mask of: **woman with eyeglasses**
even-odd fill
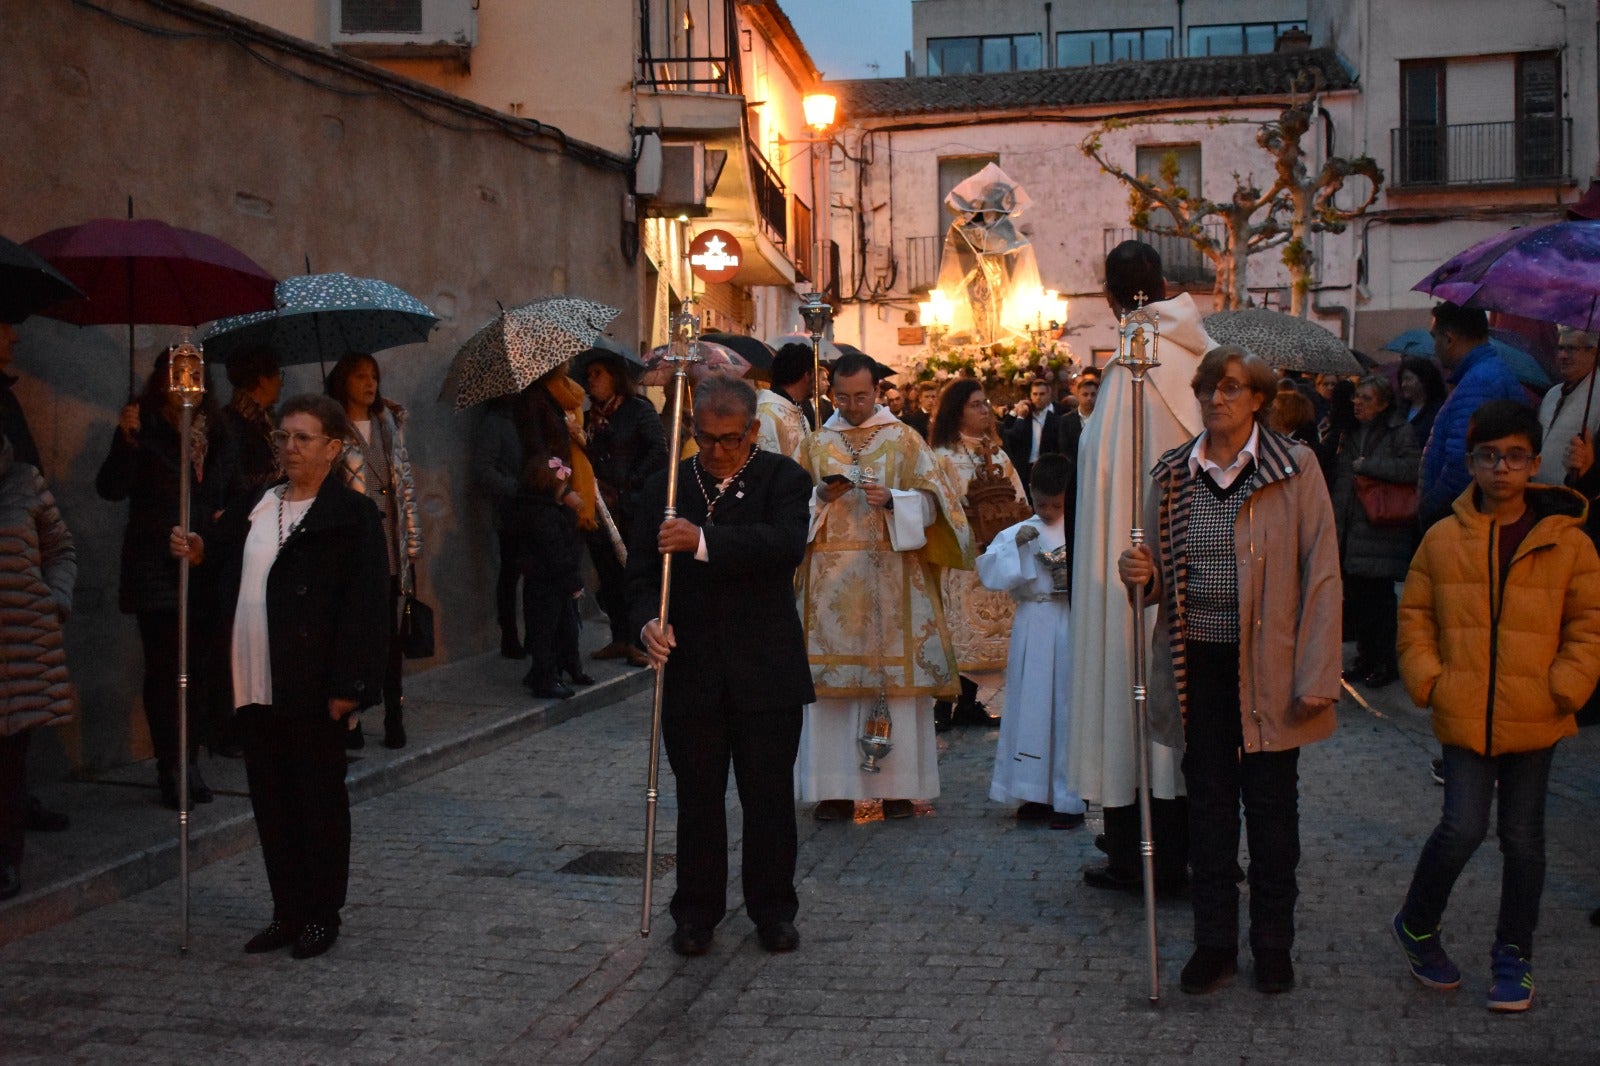
[[[218,588],[218,626],[226,628],[228,677],[244,752],[247,780],[273,902],[272,921],[244,945],[245,952],[260,953],[291,946],[296,959],[325,953],[338,937],[349,872],[350,824],[344,745],[347,718],[380,699],[391,631],[388,556],[380,515],[369,499],[329,474],[340,461],[350,429],[342,407],[327,396],[299,395],[281,404],[279,427],[271,437],[288,480],[255,493],[229,509],[202,533],[169,527],[168,554],[184,557]]]
[[[1031,513],[1021,480],[997,433],[995,419],[981,381],[968,378],[953,380],[942,390],[928,436],[942,474],[967,511],[974,532],[975,550],[982,552],[994,534]],[[935,731],[945,732],[955,725],[997,726],[1001,719],[977,699],[978,685],[972,674],[1004,672],[1015,606],[1010,594],[985,589],[974,570],[941,569],[941,590],[960,675],[961,697],[955,702],[936,700],[934,710]],[[984,483],[1004,478],[1013,490],[1012,507],[993,521],[980,521],[977,502],[968,495],[982,470]],[[1054,431],[1044,438],[1047,444],[1055,439]]]
[[[121,552],[118,604],[124,613],[136,615],[144,659],[143,708],[157,764],[157,783],[163,804],[178,809],[179,728],[178,723],[178,564],[167,552],[167,531],[179,517],[181,454],[180,443],[181,401],[168,386],[168,350],[159,354],[141,395],[122,409],[107,455],[96,477],[96,490],[104,500],[129,502]],[[223,509],[232,476],[232,449],[227,447],[207,368],[206,393],[192,419],[190,482],[191,522],[202,523]],[[211,802],[214,795],[199,772],[198,757],[204,713],[202,657],[196,656],[190,676],[188,805]],[[190,584],[190,638],[206,632],[201,589]]]
[[[1206,353],[1191,383],[1205,423],[1200,435],[1159,457],[1144,524],[1156,547],[1128,548],[1118,559],[1119,576],[1130,587],[1142,586],[1158,606],[1149,687],[1149,706],[1154,738],[1183,736],[1188,803],[1195,949],[1179,976],[1186,993],[1209,993],[1228,983],[1237,971],[1241,806],[1248,835],[1250,902],[1249,942],[1255,959],[1254,984],[1263,993],[1285,993],[1295,985],[1291,959],[1299,855],[1297,766],[1300,747],[1332,735],[1340,686],[1340,592],[1335,522],[1315,452],[1272,431],[1261,421],[1277,381],[1266,362],[1238,346],[1222,346]]]
[[[326,393],[342,405],[353,431],[347,439],[340,473],[346,484],[373,500],[383,521],[388,554],[393,618],[398,625],[400,597],[415,588],[415,565],[422,547],[420,520],[413,477],[403,430],[407,417],[405,408],[381,396],[378,362],[370,354],[350,353],[341,358],[327,376]],[[384,744],[390,748],[404,748],[407,738],[403,720],[402,655],[397,633],[392,633],[384,686]],[[354,750],[365,745],[358,718],[352,717],[346,745]]]
[[[1399,678],[1395,643],[1398,605],[1394,586],[1405,578],[1413,551],[1414,523],[1378,526],[1370,518],[1358,491],[1358,478],[1414,488],[1420,471],[1422,446],[1396,404],[1393,390],[1386,378],[1373,374],[1360,380],[1353,395],[1356,429],[1345,436],[1335,457],[1331,495],[1337,527],[1346,616],[1357,645],[1357,655],[1344,677],[1375,688],[1389,685]]]

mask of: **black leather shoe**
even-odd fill
[[[298,933],[297,928],[274,919],[270,924],[257,933],[243,947],[244,953],[255,954],[267,953],[291,946],[296,942]]]
[[[344,746],[346,750],[359,750],[365,748],[365,737],[360,725],[358,717],[353,716],[348,722],[344,739]]]
[[[955,725],[986,727],[997,727],[1002,719],[1000,715],[991,713],[982,701],[973,700],[969,703],[958,703],[953,710],[953,721]]]
[[[1380,688],[1388,686],[1399,679],[1398,671],[1394,665],[1383,665],[1375,667],[1359,680],[1368,688]]]
[[[566,673],[572,685],[585,687],[594,685],[596,682],[594,678],[581,670],[577,668],[569,668]]]
[[[1083,812],[1073,813],[1052,811],[1049,821],[1049,827],[1053,830],[1074,830],[1080,828],[1085,824],[1086,816]]]
[[[57,832],[67,830],[70,825],[70,820],[66,814],[45,808],[37,796],[28,796],[25,818],[25,829],[31,832]]]
[[[681,956],[696,957],[705,955],[709,950],[713,940],[713,930],[702,927],[685,925],[676,927],[671,942],[673,950]]]
[[[333,946],[338,937],[338,927],[312,921],[303,927],[294,940],[291,955],[293,959],[309,959],[324,954]]]
[[[1102,853],[1108,853],[1108,847],[1106,838],[1106,834],[1102,832],[1095,835],[1093,839],[1093,846]]]
[[[1197,947],[1180,973],[1180,988],[1186,994],[1209,994],[1225,986],[1237,973],[1237,951],[1221,948]]]
[[[789,921],[779,921],[757,927],[757,935],[762,946],[768,953],[783,953],[795,951],[799,943],[799,936],[795,925]]]
[[[0,860],[0,900],[7,899],[17,896],[21,890],[20,870],[17,865],[5,860]]]
[[[1083,871],[1084,884],[1097,888],[1135,893],[1142,891],[1143,885],[1142,877],[1137,874],[1126,874],[1115,869],[1110,863],[1085,867]]]
[[[544,680],[528,682],[527,686],[530,692],[534,697],[542,699],[569,699],[575,694],[573,689],[554,678]]]
[[[1287,949],[1268,949],[1264,948],[1254,951],[1254,983],[1257,990],[1265,994],[1278,994],[1285,993],[1293,989],[1295,982],[1294,974],[1290,953]]]

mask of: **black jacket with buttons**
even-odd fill
[[[326,718],[330,698],[354,699],[360,708],[378,703],[387,656],[391,602],[387,552],[379,513],[371,500],[343,485],[337,476],[328,476],[300,524],[282,546],[268,574],[266,592],[274,715],[297,719]],[[207,537],[203,568],[217,567],[219,626],[225,630],[219,677],[232,699],[228,652],[240,586],[244,544],[250,529],[249,513],[268,489],[259,490],[226,511]]]

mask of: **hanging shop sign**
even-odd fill
[[[736,238],[726,231],[712,229],[699,232],[689,246],[689,260],[693,274],[708,285],[730,281],[738,272],[742,259],[742,250]]]

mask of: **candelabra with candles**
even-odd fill
[[[807,294],[805,301],[799,308],[799,312],[811,338],[813,354],[813,400],[816,423],[813,429],[821,427],[822,393],[820,366],[820,346],[833,314],[833,309],[820,291],[813,291]]]
[[[942,290],[935,288],[929,292],[929,299],[918,303],[918,319],[926,334],[930,351],[936,353],[941,350],[944,337],[949,333],[952,317],[952,305]]]
[[[1069,310],[1069,301],[1055,290],[1042,290],[1035,302],[1034,324],[1027,330],[1036,347],[1043,348],[1046,343],[1056,337],[1068,320]]]

